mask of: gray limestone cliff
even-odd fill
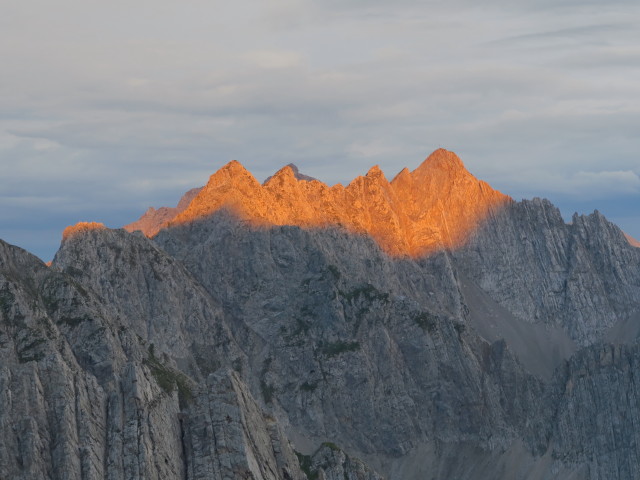
[[[182,346],[178,333],[187,333],[191,324],[177,325],[170,331],[156,331],[165,327],[162,316],[154,311],[135,311],[123,316],[126,306],[115,307],[114,299],[94,285],[79,283],[81,270],[49,268],[27,252],[0,242],[0,353],[3,357],[0,372],[0,478],[25,479],[129,479],[208,478],[305,479],[291,445],[272,418],[265,414],[236,375],[222,371],[207,375],[199,373],[196,367],[180,369]],[[118,282],[130,272],[118,269],[115,257],[108,257],[110,272],[102,278],[103,283]],[[206,318],[208,306],[202,302],[192,305],[182,299],[194,322],[198,322],[197,313]],[[158,268],[172,268],[150,254],[141,260],[146,265],[160,262]],[[221,344],[216,355],[225,355],[225,333],[216,330]],[[213,329],[221,327],[214,317],[208,317]],[[155,300],[142,298],[138,300],[147,307]],[[127,250],[127,262],[130,268],[134,264]],[[186,295],[198,296],[186,286]],[[165,300],[164,308],[171,304],[174,297]],[[138,238],[119,232],[134,242]],[[128,246],[110,244],[117,250]],[[152,245],[147,244],[151,252],[159,254]],[[166,342],[157,341],[165,334]]]
[[[88,229],[64,240],[50,268],[24,250],[0,243],[0,478],[95,479],[380,479],[633,479],[640,470],[638,371],[640,300],[640,251],[598,213],[564,222],[551,203],[535,200],[515,203],[491,215],[464,247],[418,259],[388,257],[371,238],[337,228],[307,229],[291,226],[255,228],[223,210],[211,217],[160,231],[154,239],[122,230]]]
[[[536,199],[511,204],[488,220],[465,247],[453,253],[459,269],[497,302],[518,317],[528,322],[560,327],[578,344],[587,345],[602,338],[606,331],[616,324],[640,313],[640,249],[632,246],[619,228],[608,221],[597,211],[587,216],[574,215],[570,224],[564,222],[558,209],[547,200]]]

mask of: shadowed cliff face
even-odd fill
[[[404,168],[390,183],[378,167],[374,167],[363,177],[358,177],[345,187],[339,184],[330,187],[312,178],[301,175],[295,166],[288,165],[261,184],[237,161],[231,162],[214,174],[205,187],[188,192],[169,216],[146,213],[139,221],[125,227],[128,231],[141,230],[162,245],[164,235],[180,237],[188,244],[192,243],[188,237],[199,230],[199,225],[217,221],[216,217],[229,215],[255,233],[285,226],[311,231],[337,230],[370,238],[389,258],[425,259],[445,250],[450,253],[461,273],[460,282],[467,278],[471,281],[468,293],[473,298],[474,283],[494,303],[493,307],[502,309],[509,319],[502,322],[511,331],[514,319],[559,330],[562,348],[555,353],[572,351],[571,341],[584,346],[595,342],[615,326],[619,331],[636,331],[635,327],[620,327],[620,321],[629,326],[638,313],[640,274],[635,267],[640,256],[638,244],[599,214],[576,216],[566,224],[559,210],[543,199],[516,202],[471,175],[454,153],[441,149],[434,152],[414,172]],[[503,328],[497,338],[492,332],[496,325],[477,314],[470,317],[479,321],[476,327],[491,339],[508,338]],[[83,223],[66,230],[64,236],[101,226]],[[509,346],[525,344],[530,359],[530,335],[517,334],[518,339]],[[200,263],[202,255],[198,254],[195,263]]]
[[[417,257],[444,248],[456,248],[462,245],[488,215],[511,201],[509,197],[495,190],[469,173],[461,161],[454,153],[441,149],[431,154],[413,173],[405,168],[390,182],[376,165],[364,176],[357,177],[346,188],[340,184],[330,187],[321,182],[302,177],[289,166],[284,167],[262,185],[237,161],[231,162],[212,175],[208,183],[193,199],[186,208],[171,218],[163,218],[159,224],[139,221],[125,227],[129,231],[140,229],[150,237],[166,226],[175,226],[207,217],[222,209],[230,210],[239,218],[255,226],[292,225],[307,228],[341,226],[351,232],[369,234],[388,255]]]
[[[451,152],[438,151],[413,172],[404,170],[390,183],[377,167],[345,187],[329,187],[286,167],[261,185],[236,161],[217,172],[202,191],[189,192],[174,210],[148,212],[138,224],[151,238],[86,222],[67,229],[50,269],[26,252],[0,241],[0,478],[148,479],[183,478],[190,480],[248,478],[258,480],[357,479],[458,479],[462,480],[635,479],[640,468],[640,389],[637,372],[640,367],[640,249],[632,248],[622,232],[597,212],[565,222],[557,209],[544,199],[514,202],[473,178]]]

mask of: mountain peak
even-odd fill
[[[207,184],[203,189],[199,196],[211,188],[215,188],[221,185],[236,185],[240,183],[258,183],[253,176],[241,163],[236,160],[232,160],[226,164],[212,175],[211,175]]]
[[[199,193],[205,187],[197,187],[186,192],[181,198],[177,206],[173,208],[167,207],[162,207],[158,209],[151,207],[136,221],[122,227],[129,232],[140,231],[144,232],[147,236],[153,236],[170,221],[187,208],[191,202]]]
[[[261,184],[237,161],[230,162],[211,176],[209,182],[195,197],[184,210],[165,222],[164,228],[203,219],[221,209],[230,210],[239,218],[255,225],[295,225],[305,228],[319,228],[331,225],[340,225],[347,230],[372,236],[384,251],[393,256],[420,256],[441,248],[455,248],[463,244],[491,211],[501,207],[511,199],[472,176],[453,152],[440,149],[431,154],[413,173],[405,168],[389,183],[379,166],[372,167],[364,177],[358,177],[346,187],[339,186],[329,187],[320,181],[302,181],[312,178],[301,175],[293,163],[283,167]]]
[[[222,167],[219,171],[227,171],[231,173],[241,173],[248,172],[244,166],[238,161],[234,159],[230,161]]]
[[[92,230],[103,230],[107,228],[103,223],[95,222],[79,222],[74,225],[66,227],[64,230],[62,235],[63,241],[65,241],[78,235]]]
[[[285,168],[289,168],[293,172],[293,176],[298,180],[307,181],[317,181],[317,179],[315,178],[301,173],[296,165],[292,163],[290,163],[284,167],[277,172],[273,176],[269,176],[262,184],[265,185],[276,175]]]
[[[442,148],[435,151],[424,160],[421,165],[412,172],[415,177],[420,178],[434,173],[435,172],[444,172],[450,175],[455,174],[463,174],[470,175],[463,162],[455,153]]]
[[[283,167],[279,170],[272,176],[268,177],[263,184],[263,186],[283,184],[284,183],[297,183],[297,167],[294,171],[295,165],[290,164]]]
[[[205,190],[213,184],[218,185],[228,183],[226,182],[236,183],[240,181],[252,181],[257,182],[250,172],[237,160],[232,160],[226,164],[212,175],[210,176],[208,184],[204,188]]]
[[[317,181],[317,179],[313,177],[301,173],[296,165],[290,162],[287,166],[291,168],[294,173],[295,178],[299,180],[310,181]]]
[[[371,167],[367,173],[366,176],[368,178],[375,178],[386,179],[383,172],[378,165],[374,165],[376,166]]]

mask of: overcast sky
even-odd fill
[[[149,206],[174,206],[184,191],[205,184],[209,175],[233,158],[239,160],[261,181],[286,163],[294,162],[302,172],[329,183],[346,182],[378,163],[390,179],[405,166],[414,169],[435,148],[455,150],[473,174],[515,198],[549,197],[567,218],[575,211],[588,214],[596,208],[631,234],[640,238],[640,6],[637,1],[518,0],[452,1],[312,0],[209,1],[2,0],[0,20],[0,237],[49,260],[58,248],[63,227],[84,220],[119,227],[136,219]]]

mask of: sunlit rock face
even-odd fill
[[[630,245],[631,245],[637,248],[640,248],[640,242],[634,238],[629,235],[625,233],[625,236]]]
[[[106,228],[104,224],[97,222],[80,222],[72,226],[65,228],[62,235],[63,241],[92,230],[98,230]]]
[[[202,187],[198,188],[193,188],[183,195],[176,207],[161,207],[157,209],[151,207],[136,221],[123,227],[127,231],[132,232],[140,230],[149,236],[156,235],[160,228],[180,213],[185,210],[198,193],[201,191]]]
[[[509,197],[493,189],[486,183],[478,180],[466,170],[462,162],[454,153],[441,149],[434,152],[414,172],[404,169],[390,182],[376,165],[367,174],[356,178],[346,187],[340,184],[331,187],[319,181],[300,175],[294,166],[287,165],[261,185],[238,161],[232,161],[211,176],[207,184],[181,212],[167,212],[163,224],[148,223],[149,211],[137,222],[126,227],[130,231],[138,229],[152,237],[162,228],[186,223],[206,217],[222,209],[228,209],[241,219],[249,222],[255,226],[292,225],[308,228],[340,226],[351,232],[369,234],[385,252],[393,256],[419,256],[444,248],[455,248],[464,244],[472,233],[488,215],[511,201]]]

